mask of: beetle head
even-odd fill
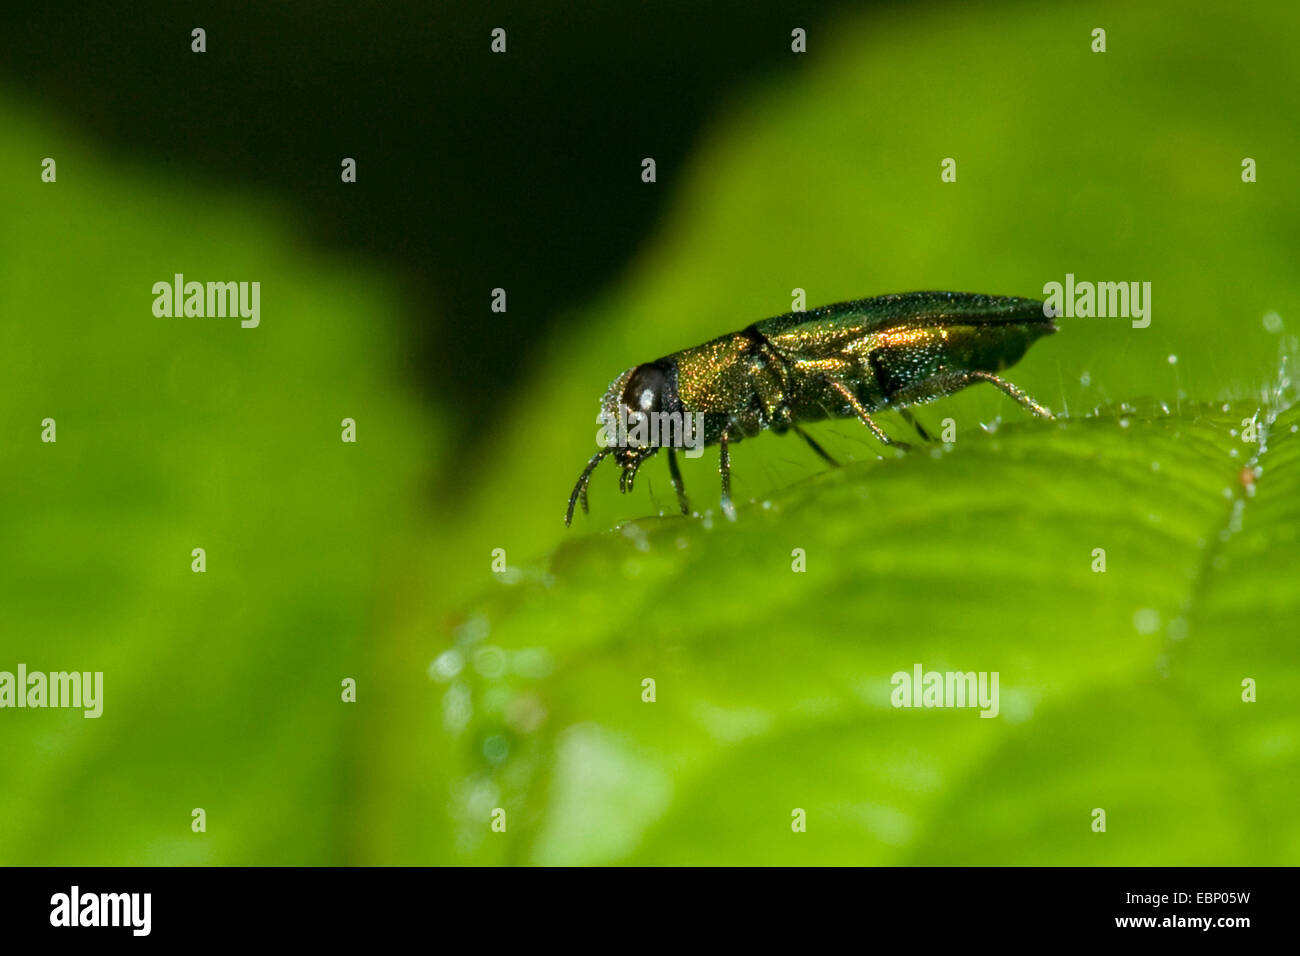
[[[604,447],[592,457],[571,493],[565,525],[570,523],[575,505],[580,499],[585,513],[587,509],[586,489],[596,465],[606,456],[613,455],[620,467],[620,492],[630,492],[639,466],[659,450],[660,442],[650,428],[649,415],[665,411],[673,402],[674,394],[667,367],[660,363],[646,363],[626,370],[611,383],[601,401],[601,412],[597,419],[602,425]]]
[[[635,474],[642,463],[658,451],[657,429],[653,443],[649,416],[664,411],[667,403],[668,377],[666,370],[658,363],[646,363],[627,370],[612,382],[602,401],[601,421],[605,424],[609,446],[621,469],[620,490],[624,492],[632,490]]]

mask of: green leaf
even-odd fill
[[[1300,7],[1266,4],[1200,11],[1110,3],[1084,22],[1069,6],[998,18],[976,9],[878,10],[813,26],[797,78],[735,91],[685,168],[658,170],[670,210],[623,273],[529,357],[536,374],[488,419],[475,408],[422,408],[404,377],[409,349],[391,281],[314,253],[254,200],[123,161],[2,100],[0,278],[5,305],[0,603],[4,666],[106,670],[105,716],[7,711],[0,736],[0,863],[787,862],[1297,862],[1297,848],[1297,419],[1273,356],[1300,289],[1295,263],[1300,90],[1287,72],[1300,37]],[[621,369],[788,310],[796,286],[816,303],[931,287],[1030,296],[1068,272],[1089,280],[1153,281],[1152,326],[1081,319],[1035,347],[1008,377],[1065,416],[1056,425],[1032,421],[991,388],[971,389],[919,412],[927,426],[952,418],[955,444],[887,458],[855,422],[821,424],[815,433],[847,466],[831,473],[794,437],[763,436],[734,450],[738,523],[720,520],[714,459],[685,463],[687,487],[710,521],[653,516],[675,509],[664,471],[646,467],[630,497],[603,471],[591,490],[592,515],[565,532],[562,507],[593,442],[597,396]],[[253,331],[154,319],[148,288],[174,273],[265,281],[263,326]],[[890,707],[891,675],[914,666],[1000,672],[1000,715]],[[479,458],[445,444],[457,414],[485,430]],[[1259,412],[1267,451],[1232,434]],[[1093,24],[1108,26],[1110,53],[1088,52]],[[359,678],[356,707],[337,700],[342,676]],[[207,575],[190,574],[189,550],[208,546]],[[59,158],[58,184],[38,181],[44,155]],[[358,419],[357,446],[338,442],[343,416]],[[58,445],[38,442],[44,416],[58,418]],[[193,806],[208,809],[209,833],[188,830]],[[1259,182],[1240,181],[1242,157],[1259,160]],[[942,158],[957,159],[958,182],[940,183]],[[430,470],[454,491],[430,502]],[[807,833],[790,831],[793,809],[807,811]],[[1244,678],[1257,680],[1257,703],[1241,701]],[[1107,810],[1107,833],[1091,832],[1096,807]],[[489,829],[494,808],[506,810],[507,832]],[[656,703],[641,701],[644,678],[656,679]],[[430,321],[466,321],[422,305]],[[510,571],[490,570],[499,547]]]
[[[1300,29],[1295,8],[1206,11],[1167,42],[1175,10],[1106,6],[1110,53],[1090,53],[1087,24],[1066,8],[1006,19],[958,9],[935,19],[888,11],[840,23],[797,82],[760,90],[721,119],[681,180],[671,216],[620,282],[541,355],[515,415],[491,425],[495,453],[448,509],[431,562],[444,602],[428,620],[432,654],[464,663],[422,723],[442,785],[430,797],[447,816],[410,840],[410,858],[529,862],[1295,863],[1300,725],[1294,657],[1297,455],[1290,385],[1279,386],[1278,332],[1300,289],[1292,258],[1300,198],[1286,181],[1241,182],[1241,157],[1296,155],[1295,88],[1257,65],[1286,62]],[[814,435],[848,466],[829,473],[796,437],[762,436],[732,452],[739,522],[720,519],[715,458],[683,465],[693,504],[712,518],[681,520],[660,462],[643,467],[634,495],[618,496],[612,472],[595,475],[591,516],[560,532],[564,501],[593,445],[598,395],[619,371],[789,309],[795,287],[814,305],[879,293],[934,288],[1035,296],[1068,273],[1085,280],[1152,281],[1154,314],[1148,329],[1115,319],[1062,320],[1060,333],[1036,345],[1007,376],[1063,416],[1057,424],[1033,422],[994,389],[974,388],[918,411],[929,430],[950,418],[959,435],[953,447],[888,457],[855,421],[817,425]],[[999,671],[1002,713],[891,708],[891,675],[920,663],[929,670]],[[551,660],[549,676],[486,678],[473,664],[479,647]],[[1260,449],[1239,436],[1255,415],[1274,420],[1254,485],[1241,471]],[[490,552],[504,548],[511,571],[489,582]],[[491,808],[507,810],[507,833],[487,831]],[[957,183],[939,182],[942,158],[957,158]],[[792,809],[808,811],[808,833],[791,833]],[[657,702],[641,702],[643,678],[657,680]],[[793,548],[807,552],[807,572],[791,571]],[[1258,682],[1258,702],[1242,701],[1244,679]],[[1092,832],[1095,808],[1107,811],[1107,832]],[[1095,548],[1106,549],[1107,571],[1093,572]]]
[[[4,178],[6,228],[0,230],[0,286],[6,291],[5,346],[0,352],[0,460],[5,506],[0,512],[0,670],[103,672],[103,714],[87,720],[79,710],[0,710],[0,863],[35,865],[338,863],[346,854],[360,744],[355,713],[340,701],[342,678],[358,679],[361,700],[377,692],[382,601],[436,426],[399,382],[396,293],[373,274],[313,255],[247,204],[154,171],[142,174],[0,98],[0,177]],[[244,330],[236,318],[159,318],[152,313],[152,285],[179,272],[198,280],[262,282],[262,325]],[[41,182],[39,158],[58,157],[58,182]],[[357,444],[340,441],[344,416],[358,420]],[[191,810],[206,809],[208,832],[191,832]],[[206,549],[206,573],[191,572],[191,550]],[[40,441],[45,418],[56,420],[56,443]]]
[[[1295,698],[1300,678],[1292,658],[1297,540],[1295,409],[1279,415],[1259,456],[1234,433],[1257,409],[1240,405],[1103,412],[1056,423],[1007,426],[893,459],[834,469],[742,509],[737,523],[670,517],[629,522],[615,533],[579,539],[557,551],[547,574],[519,579],[478,608],[449,655],[466,663],[442,692],[465,700],[466,777],[520,822],[508,830],[512,858],[543,863],[1254,863],[1291,860],[1299,832],[1292,802],[1276,799],[1297,782]],[[1000,673],[1000,714],[983,720],[978,710],[893,708],[891,675],[925,669]],[[553,657],[549,675],[523,680],[509,666],[517,655]],[[1260,703],[1242,702],[1242,679],[1261,682]],[[793,809],[807,811],[807,834],[790,832]],[[1091,832],[1092,812],[1106,810],[1107,834]],[[656,702],[641,701],[643,678],[656,680]],[[796,547],[806,554],[806,572],[791,570]],[[1239,608],[1242,590],[1267,608]],[[474,666],[479,658],[506,661],[498,670]],[[1097,572],[1095,548],[1105,548],[1105,572]]]

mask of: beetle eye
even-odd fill
[[[623,401],[626,406],[634,411],[651,412],[660,410],[661,393],[666,377],[662,369],[654,365],[641,365],[633,372],[624,391]]]

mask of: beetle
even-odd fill
[[[1052,413],[997,373],[1015,364],[1038,338],[1056,331],[1052,313],[1040,300],[970,293],[924,291],[872,297],[788,313],[626,370],[611,383],[601,402],[600,421],[642,424],[651,417],[697,415],[703,423],[703,445],[719,445],[723,513],[735,520],[730,494],[730,444],[767,430],[780,434],[793,429],[828,464],[838,464],[800,425],[804,423],[856,416],[882,444],[907,450],[908,444],[890,438],[871,416],[874,411],[897,410],[927,441],[929,437],[907,409],[981,382],[991,383],[1038,417],[1053,418]],[[680,442],[641,438],[633,441],[609,441],[588,461],[570,496],[564,524],[570,525],[578,501],[587,512],[587,488],[596,466],[611,455],[621,467],[620,491],[631,491],[638,468],[662,448],[667,448],[670,477],[683,514],[691,514],[676,456]]]

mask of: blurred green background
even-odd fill
[[[56,70],[57,23],[5,31],[15,52],[0,80],[0,295],[5,341],[0,353],[0,669],[105,671],[105,712],[0,710],[0,864],[542,863],[1295,864],[1300,856],[1300,666],[1297,662],[1300,430],[1288,360],[1296,354],[1300,11],[1286,3],[1223,11],[1105,4],[809,6],[755,15],[729,31],[730,6],[694,19],[676,4],[634,23],[584,5],[564,17],[505,7],[405,6],[366,22],[260,13],[212,23],[206,60],[187,51],[199,14],[142,11],[125,24],[82,23],[81,69]],[[851,422],[816,425],[816,437],[849,465],[829,473],[796,437],[761,436],[732,453],[739,521],[720,520],[714,450],[683,468],[699,518],[678,518],[662,462],[646,465],[634,495],[619,497],[613,470],[596,472],[590,514],[565,532],[562,506],[593,445],[599,394],[622,369],[789,309],[795,287],[816,304],[928,287],[1032,296],[1064,277],[1153,283],[1152,324],[1069,319],[1007,376],[1063,416],[1035,422],[993,389],[973,389],[918,412],[928,426],[953,417],[958,441],[896,458]],[[890,708],[890,674],[913,667],[1000,672],[1001,716]],[[178,272],[199,280],[261,280],[262,323],[153,317],[151,285]],[[337,182],[339,157],[359,156],[356,187]],[[510,53],[491,58],[487,33],[507,27]],[[641,157],[661,158],[657,183],[640,182]],[[1242,419],[1261,422],[1263,446],[1242,441]],[[788,52],[795,26],[808,29],[808,53]],[[494,286],[507,288],[509,312],[488,310]],[[39,181],[45,156],[58,160],[58,182]],[[190,572],[193,547],[207,549],[207,573]],[[357,443],[340,442],[342,418],[357,420]],[[57,419],[58,443],[39,441],[45,417]],[[192,808],[206,809],[207,832],[190,832]],[[1258,182],[1242,183],[1242,158],[1258,162]],[[956,183],[939,181],[943,158],[956,159]],[[1257,681],[1258,702],[1241,702],[1242,679]]]

